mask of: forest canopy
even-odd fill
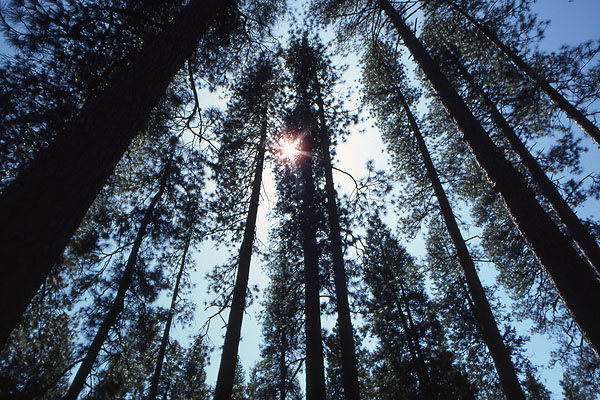
[[[292,400],[427,399],[600,399],[600,170],[600,32],[591,18],[567,22],[592,36],[581,37],[553,28],[560,10],[574,9],[593,16],[600,8],[590,0],[558,5],[528,0],[319,0],[287,2],[280,0],[6,0],[0,4],[0,243],[3,259],[0,275],[0,399],[139,399]]]

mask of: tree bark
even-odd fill
[[[250,266],[254,241],[258,208],[259,204],[266,143],[267,124],[266,109],[265,109],[262,121],[256,168],[243,238],[238,257],[238,266],[231,307],[229,314],[227,328],[215,391],[215,400],[230,400],[233,392],[234,379],[238,356],[238,352],[243,316],[245,308]]]
[[[323,349],[321,333],[318,256],[314,210],[314,199],[315,189],[313,180],[312,159],[311,155],[314,148],[312,135],[315,128],[314,123],[305,130],[308,132],[304,138],[304,149],[308,155],[301,161],[300,170],[300,186],[302,206],[301,226],[302,230],[302,242],[304,263],[305,299],[306,364],[306,400],[321,400],[326,398],[324,371]],[[304,106],[306,112],[311,113],[307,106]]]
[[[190,230],[186,238],[185,237],[184,249],[180,266],[176,279],[170,306],[161,341],[157,358],[155,370],[151,379],[151,385],[149,391],[148,400],[155,400],[158,392],[158,386],[168,343],[170,335],[170,331],[180,289],[180,285],[184,270],[185,270],[185,264],[194,229],[195,212],[190,221]]]
[[[134,60],[111,79],[104,89],[94,98],[88,101],[72,124],[52,142],[48,148],[39,154],[20,176],[7,186],[0,198],[0,250],[5,261],[0,278],[0,316],[3,322],[0,329],[0,347],[4,347],[6,341],[33,297],[53,267],[60,265],[62,252],[84,216],[134,137],[147,123],[151,111],[163,94],[175,74],[194,51],[198,41],[218,18],[225,18],[225,12],[234,6],[234,0],[192,0],[172,23],[152,41],[148,43]]]
[[[126,265],[119,283],[117,294],[110,308],[96,334],[63,400],[76,400],[79,395],[103,345],[110,331],[124,307],[125,296],[132,282],[133,274],[137,261],[137,257],[148,226],[151,222],[153,212],[161,197],[165,189],[171,165],[167,165],[163,174],[158,192],[154,196],[145,212],[144,216],[142,220]]]
[[[470,22],[509,59],[550,98],[554,101],[556,105],[590,137],[596,144],[600,146],[600,129],[585,116],[582,111],[572,104],[553,87],[550,84],[547,80],[538,73],[521,57],[513,50],[501,41],[499,37],[486,26],[478,21],[453,1],[449,0],[443,0],[444,3],[448,5]]]
[[[571,241],[563,235],[529,189],[523,178],[504,157],[447,79],[392,5],[386,0],[376,0],[388,17],[440,99],[462,133],[478,163],[485,171],[494,188],[501,196],[516,225],[528,243],[556,288],[563,301],[597,356],[600,356],[600,322],[593,304],[600,304],[600,285],[591,266],[583,260],[571,245]]]
[[[456,249],[459,262],[463,270],[467,285],[473,301],[473,312],[480,329],[484,341],[492,357],[504,392],[509,400],[517,399],[524,400],[525,396],[520,384],[508,350],[503,341],[471,256],[457,224],[451,206],[441,183],[418,125],[406,100],[401,96],[401,101],[421,154],[429,178],[431,182],[443,216],[447,230]]]
[[[512,127],[499,111],[494,103],[477,83],[467,69],[460,61],[456,55],[452,54],[451,56],[463,77],[477,94],[489,112],[494,122],[519,156],[530,173],[534,181],[556,212],[567,231],[577,244],[598,274],[600,274],[600,248],[596,240],[585,227],[555,186],[518,136]]]
[[[342,373],[342,381],[344,389],[345,400],[359,400],[360,396],[355,346],[348,297],[347,281],[343,256],[343,251],[339,218],[336,200],[336,191],[334,185],[332,173],[332,163],[330,153],[330,141],[326,126],[324,106],[318,81],[315,86],[317,99],[321,152],[325,173],[325,188],[327,199],[328,222],[332,256],[339,334],[341,349]]]

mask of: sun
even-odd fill
[[[299,144],[300,140],[299,138],[294,139],[287,138],[278,144],[278,148],[280,153],[280,157],[287,160],[292,160],[300,154]]]
[[[307,155],[303,148],[304,143],[303,142],[304,134],[293,131],[284,131],[275,145],[275,147],[277,154],[277,158],[282,162],[291,165],[295,164],[299,161],[301,156]]]

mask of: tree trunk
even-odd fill
[[[330,141],[326,126],[323,100],[321,94],[319,83],[316,83],[316,91],[318,110],[321,151],[325,173],[325,188],[327,199],[327,204],[329,235],[331,246],[337,309],[339,334],[341,348],[342,376],[345,400],[360,400],[358,377],[356,354],[348,297],[347,282],[344,264],[339,217],[336,202],[336,191],[334,185],[332,173],[332,163],[330,153]]]
[[[176,279],[170,306],[158,353],[155,370],[151,379],[151,385],[149,391],[148,400],[155,400],[158,392],[158,386],[168,343],[170,335],[170,330],[180,289],[180,285],[183,273],[185,269],[185,264],[194,229],[195,212],[190,221],[190,229],[184,243],[184,249],[180,266]]]
[[[481,87],[477,85],[473,77],[455,54],[451,54],[457,67],[467,82],[477,94],[490,113],[493,121],[509,142],[521,159],[539,188],[556,212],[567,231],[585,255],[598,274],[600,274],[600,248],[597,242],[561,195],[553,183],[547,176],[537,161],[531,154],[516,133]]]
[[[502,197],[508,210],[516,225],[533,250],[586,339],[596,354],[600,357],[600,320],[594,307],[589,305],[600,304],[600,285],[591,266],[580,257],[572,246],[570,240],[563,235],[535,198],[522,177],[504,157],[502,153],[493,143],[483,128],[427,52],[388,0],[376,0],[390,19],[405,44],[460,130],[479,164],[485,171],[494,188]]]
[[[231,307],[229,313],[227,329],[219,368],[214,400],[230,400],[232,395],[236,368],[238,360],[238,352],[243,316],[245,309],[249,273],[254,241],[258,208],[259,204],[266,143],[267,123],[266,108],[263,114],[255,173],[242,244],[241,244],[238,257],[238,266]]]
[[[540,89],[549,97],[554,101],[557,106],[589,136],[596,144],[600,146],[600,129],[586,117],[583,113],[572,104],[554,88],[539,74],[530,67],[523,58],[501,41],[499,37],[487,27],[468,14],[467,12],[451,0],[443,0],[443,3],[447,4],[458,13],[470,22],[491,42],[504,54],[530,79],[537,84]]]
[[[455,219],[453,212],[427,148],[417,123],[405,98],[400,98],[407,116],[425,165],[428,176],[431,182],[443,216],[447,230],[456,249],[458,258],[464,274],[473,302],[473,312],[479,326],[484,341],[493,359],[504,392],[509,400],[518,399],[524,400],[525,396],[518,380],[516,372],[508,351],[503,341],[472,259]]]
[[[0,198],[0,251],[5,259],[0,278],[0,347],[4,347],[6,341],[33,297],[53,267],[61,264],[61,253],[137,132],[144,128],[151,111],[163,94],[175,74],[194,51],[198,41],[218,18],[225,18],[224,13],[234,5],[234,0],[192,0],[172,23],[152,41],[148,43],[136,58],[113,78],[98,95],[86,103],[73,123],[62,133],[5,189]]]
[[[415,370],[419,383],[419,389],[424,399],[434,398],[431,392],[431,382],[429,378],[429,374],[426,366],[424,360],[418,339],[415,333],[414,326],[410,312],[410,308],[402,286],[401,287],[401,292],[404,303],[405,304],[406,314],[404,312],[399,300],[397,291],[392,289],[390,294],[394,297],[394,301],[399,315],[401,324],[405,332],[407,343],[415,366]]]
[[[288,346],[288,342],[285,329],[281,328],[280,336],[281,340],[281,351],[279,357],[279,381],[279,396],[280,400],[286,400],[287,387],[287,383],[288,367],[286,360],[286,354]]]
[[[119,283],[117,294],[110,308],[96,334],[63,400],[76,400],[80,393],[101,349],[110,331],[124,307],[125,296],[131,284],[134,270],[136,265],[138,253],[146,232],[147,227],[151,222],[153,212],[161,197],[165,189],[171,165],[167,165],[163,174],[158,192],[157,192],[146,210],[142,220],[122,276]]]
[[[302,242],[304,262],[305,297],[306,375],[306,400],[320,400],[325,399],[326,393],[325,387],[323,351],[321,332],[320,309],[318,253],[316,238],[316,231],[314,211],[314,201],[315,189],[313,180],[312,159],[311,155],[314,148],[312,135],[316,125],[312,124],[306,128],[307,133],[304,139],[304,148],[307,155],[301,162],[300,169],[300,186],[302,205]],[[312,116],[308,117],[306,114],[310,113],[308,106],[304,105],[306,122],[312,120]]]

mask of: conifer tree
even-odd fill
[[[230,399],[233,385],[234,371],[241,331],[241,325],[245,306],[249,275],[249,270],[253,247],[266,147],[268,123],[268,112],[275,94],[273,90],[274,68],[271,62],[265,59],[259,59],[254,69],[239,79],[239,85],[233,97],[232,112],[232,119],[239,119],[225,125],[224,129],[233,131],[226,132],[227,138],[232,141],[225,144],[225,152],[231,152],[236,147],[240,147],[242,143],[247,141],[259,131],[257,142],[255,139],[256,153],[255,161],[251,158],[246,158],[246,162],[251,159],[255,165],[243,240],[239,250],[237,272],[223,351],[215,393],[215,399]],[[240,172],[245,168],[241,164]],[[232,181],[224,183],[231,185]]]
[[[389,121],[398,125],[389,127],[388,140],[405,152],[404,157],[410,157],[410,151],[416,146],[420,154],[428,181],[431,182],[442,216],[458,255],[474,306],[473,312],[493,359],[505,392],[508,398],[525,398],[509,353],[503,341],[495,321],[471,256],[455,219],[453,211],[440,180],[417,122],[412,112],[407,97],[413,102],[417,99],[406,84],[406,77],[403,70],[393,58],[393,53],[387,52],[380,44],[374,43],[368,56],[365,68],[367,97],[376,108],[380,102],[383,106],[376,110],[384,124]],[[404,126],[407,125],[408,135],[403,134]],[[398,116],[395,106],[403,113]],[[395,86],[388,86],[391,80]]]
[[[436,319],[433,307],[425,294],[423,277],[418,270],[415,263],[392,235],[387,227],[375,216],[371,220],[367,233],[361,270],[369,295],[363,295],[363,305],[368,328],[379,340],[376,357],[382,360],[381,370],[376,373],[383,381],[377,382],[379,398],[394,398],[400,391],[405,397],[432,398],[441,398],[448,396],[455,398],[474,398],[474,393],[467,380],[465,374],[455,362],[456,357],[445,343],[444,333],[440,322]]]
[[[57,263],[65,246],[135,135],[147,124],[151,111],[158,102],[177,72],[192,55],[202,37],[218,49],[227,42],[231,34],[239,28],[238,3],[233,1],[209,2],[193,1],[185,6],[181,11],[153,40],[149,40],[140,52],[110,77],[100,90],[93,94],[77,114],[46,148],[41,151],[22,173],[5,187],[0,198],[2,236],[8,268],[3,271],[1,313],[5,322],[0,337],[0,345],[4,343],[53,265]],[[269,23],[277,8],[267,6],[256,11],[261,13],[259,27]],[[30,241],[34,236],[39,245],[34,246]]]
[[[317,204],[315,186],[313,174],[315,161],[312,156],[316,149],[316,119],[311,109],[310,88],[310,82],[312,69],[308,37],[299,40],[293,41],[287,54],[287,61],[292,77],[292,87],[298,99],[296,107],[294,111],[287,121],[287,130],[294,135],[294,141],[298,140],[296,146],[298,153],[298,174],[299,196],[301,204],[301,224],[303,255],[304,259],[306,356],[306,395],[309,400],[325,398],[324,358],[321,334],[320,305],[319,252],[316,235],[317,224],[316,211]]]
[[[408,26],[402,15],[402,10],[396,9],[392,3],[386,0],[376,0],[375,14],[383,13],[394,31],[403,42],[460,131],[479,165],[485,172],[488,179],[502,198],[515,224],[539,260],[586,339],[598,356],[600,349],[600,321],[592,316],[587,305],[600,301],[600,285],[591,266],[582,258],[572,246],[570,241],[558,228],[527,186],[523,176],[512,166],[499,149],[491,140],[482,126],[442,72],[427,50]],[[354,2],[343,3],[335,7],[346,7]]]
[[[298,374],[304,362],[302,329],[303,305],[302,255],[298,234],[294,232],[295,221],[287,219],[281,214],[281,220],[271,235],[273,245],[267,257],[270,282],[267,289],[261,319],[263,342],[260,359],[253,368],[249,385],[255,398],[286,400],[301,398]]]
[[[176,277],[170,304],[156,360],[155,368],[150,382],[150,386],[148,394],[148,400],[155,400],[157,397],[159,383],[169,340],[171,328],[176,311],[178,298],[180,293],[189,251],[192,244],[192,237],[194,233],[196,214],[197,211],[194,209],[189,217],[188,224],[189,225],[184,239],[183,250],[179,267]],[[198,206],[192,202],[191,207]]]
[[[563,112],[572,120],[579,125],[584,132],[594,141],[600,146],[600,129],[580,110],[575,105],[570,102],[546,80],[544,76],[532,68],[523,57],[501,40],[499,36],[483,22],[478,20],[469,13],[469,11],[452,0],[440,0],[436,6],[444,5],[449,9],[457,13],[475,26],[478,30],[484,36],[518,67],[520,71],[536,84],[544,93],[550,97]]]
[[[134,273],[136,266],[138,254],[147,230],[152,221],[152,215],[165,190],[172,165],[170,160],[165,166],[163,170],[161,180],[157,192],[153,197],[144,214],[144,218],[141,222],[126,265],[125,265],[122,276],[119,282],[118,291],[93,340],[89,347],[75,376],[64,398],[76,400],[80,393],[101,349],[102,345],[123,309],[126,294],[132,282]]]
[[[325,110],[327,92],[332,90],[336,78],[328,64],[328,60],[324,57],[322,49],[315,45],[310,46],[304,36],[302,44],[305,59],[303,62],[310,92],[313,97],[312,101],[316,106],[317,129],[314,151],[322,165],[325,177],[325,191],[327,199],[327,219],[332,257],[332,264],[336,306],[338,316],[339,336],[341,348],[344,393],[347,399],[359,399],[359,391],[356,355],[348,297],[347,279],[343,256],[344,251],[342,243],[340,221],[333,178],[333,169],[330,150],[335,130],[329,126],[341,122],[334,120],[329,122]]]

